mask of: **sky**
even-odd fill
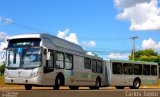
[[[92,52],[105,59],[127,59],[131,52],[132,46],[132,37],[135,36],[139,37],[135,39],[135,49],[139,50],[151,48],[158,52],[159,52],[160,48],[160,0],[0,0],[0,56],[3,51],[3,49],[6,45],[6,39],[11,36],[20,34],[41,33],[47,33],[67,40],[77,44],[81,46],[91,54]],[[1,62],[5,59],[0,59]]]

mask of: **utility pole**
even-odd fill
[[[139,37],[136,36],[133,36],[131,37],[132,41],[132,57],[134,61],[135,58],[135,39]]]

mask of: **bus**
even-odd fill
[[[5,79],[5,83],[8,84],[15,84],[24,85],[26,90],[31,90],[33,85],[34,86],[51,86],[56,90],[57,90],[62,86],[69,86],[70,89],[78,89],[80,85],[81,86],[87,86],[91,88],[92,89],[97,89],[102,85],[103,85],[104,80],[102,68],[103,68],[103,59],[99,57],[87,55],[85,50],[78,45],[57,37],[47,34],[25,34],[21,35],[18,35],[12,36],[7,39],[8,43],[8,45],[6,49],[6,60]]]
[[[137,89],[142,85],[146,85],[157,84],[159,79],[159,70],[158,63],[152,62],[133,61],[117,60],[107,60],[106,63],[106,75],[104,75],[109,77],[106,77],[106,84],[110,86],[114,86],[118,89],[124,89],[126,87],[130,87],[132,89]]]
[[[24,85],[26,90],[31,90],[33,86],[45,86],[52,87],[56,90],[60,89],[60,86],[67,86],[73,90],[77,90],[80,86],[87,87],[91,89],[98,89],[101,87],[114,86],[118,89],[122,89],[125,87],[129,87],[132,89],[137,89],[143,84],[156,84],[158,81],[159,72],[158,74],[158,63],[148,62],[127,61],[119,60],[105,60],[101,57],[88,55],[82,47],[78,45],[57,37],[47,34],[41,34],[25,34],[12,36],[7,39],[8,43],[6,50],[6,57],[5,80],[5,84],[13,84]]]

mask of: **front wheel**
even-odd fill
[[[25,85],[25,90],[31,90],[32,89],[32,85]]]

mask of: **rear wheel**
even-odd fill
[[[96,86],[91,86],[88,88],[93,89],[99,89],[101,85],[101,80],[99,79],[97,79],[95,85]]]
[[[79,88],[79,86],[69,86],[70,90],[78,90]]]
[[[129,88],[133,89],[139,89],[139,88],[141,84],[140,80],[134,80],[133,84],[134,85]]]
[[[97,79],[96,82],[95,89],[99,89],[101,85],[100,79]]]
[[[116,86],[116,89],[124,89],[124,86]]]
[[[25,90],[31,90],[32,89],[32,85],[25,85]]]

